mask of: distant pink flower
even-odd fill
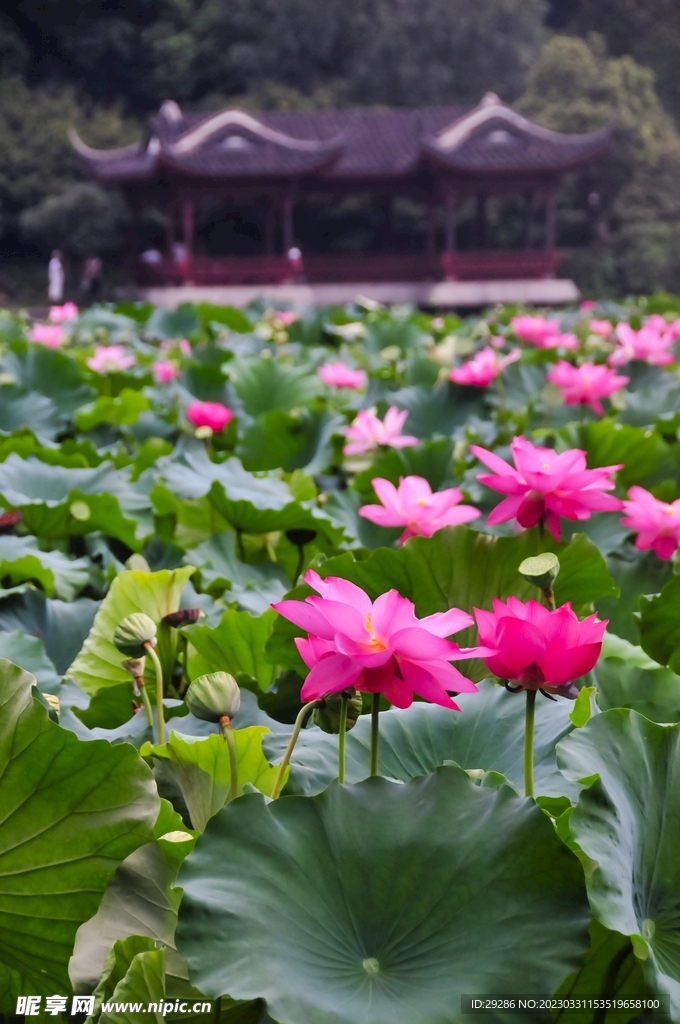
[[[161,361],[152,363],[152,369],[157,383],[162,384],[170,383],[174,379],[178,377],[180,373],[179,369],[176,365],[169,361]]]
[[[622,322],[617,325],[616,331],[618,346],[608,358],[609,365],[620,366],[634,359],[644,361],[652,365],[664,366],[674,362],[675,358],[673,352],[669,350],[674,343],[673,334],[669,331],[662,334],[655,326],[645,325],[639,330],[635,330],[628,323]]]
[[[60,347],[64,339],[64,332],[62,327],[57,325],[41,324],[35,324],[30,331],[29,338],[32,342],[52,348],[56,348]]]
[[[503,336],[490,336],[490,343],[493,348],[499,350],[503,348],[505,344],[507,339]]]
[[[514,438],[511,447],[516,469],[496,455],[478,446],[471,446],[471,451],[486,465],[494,471],[495,475],[479,474],[477,478],[485,485],[508,496],[489,514],[487,521],[490,526],[516,518],[521,527],[530,528],[543,521],[554,538],[560,541],[560,517],[580,521],[589,519],[593,511],[615,511],[623,509],[623,503],[617,498],[604,492],[614,490],[615,484],[609,474],[624,467],[619,465],[590,469],[586,468],[585,451],[572,449],[559,454],[552,449],[535,447],[522,436]]]
[[[606,366],[587,362],[579,366],[574,366],[565,361],[559,361],[547,374],[548,381],[560,388],[565,405],[588,404],[601,416],[604,412],[601,399],[610,396],[630,382],[630,377],[620,376]]]
[[[652,328],[661,334],[670,334],[674,340],[680,339],[680,318],[672,322],[667,321],[665,317],[659,314],[651,314],[644,322],[644,326]]]
[[[401,545],[412,536],[430,537],[437,531],[447,526],[468,522],[479,517],[481,512],[472,506],[459,504],[463,499],[462,492],[456,487],[433,493],[427,480],[418,476],[401,477],[398,489],[387,479],[375,478],[371,482],[382,505],[370,504],[359,508],[360,515],[378,525],[386,527],[406,527],[400,538]]]
[[[589,329],[592,333],[597,334],[604,338],[609,338],[613,331],[613,326],[609,320],[601,320],[593,319],[589,321]]]
[[[494,612],[474,609],[480,642],[489,647],[496,648],[496,653],[483,659],[488,668],[497,676],[523,688],[537,690],[546,686],[551,689],[565,687],[594,667],[599,657],[607,621],[598,621],[595,613],[580,622],[568,602],[556,610],[549,610],[534,600],[524,603],[510,596],[506,602],[493,598]]]
[[[583,311],[589,311],[593,309],[596,305],[595,301],[591,300],[585,300],[580,303],[579,309]]]
[[[360,389],[366,387],[367,383],[367,373],[363,370],[353,370],[347,367],[343,362],[339,361],[318,367],[317,374],[325,385],[338,388],[351,389]]]
[[[136,357],[132,354],[127,354],[125,348],[121,345],[112,345],[110,346],[98,346],[93,357],[86,359],[87,366],[93,371],[101,374],[116,373],[128,369],[136,363]]]
[[[650,492],[639,486],[634,486],[629,489],[628,500],[624,502],[625,517],[621,520],[622,524],[629,527],[638,534],[635,544],[640,551],[653,549],[661,559],[670,559],[680,544],[680,499],[670,504],[655,498]]]
[[[76,319],[79,314],[78,306],[72,302],[67,302],[62,305],[55,305],[51,307],[49,317],[50,321],[54,324],[58,324]]]
[[[186,419],[197,428],[207,426],[216,433],[222,431],[227,424],[233,419],[233,411],[220,403],[195,401],[186,409]]]
[[[344,430],[344,435],[351,443],[344,446],[344,455],[351,455],[365,452],[379,445],[400,448],[418,445],[419,441],[416,437],[408,435],[402,435],[401,430],[408,416],[408,410],[401,411],[395,406],[391,406],[387,411],[382,423],[374,413],[364,410],[359,411],[353,423]]]
[[[283,327],[291,326],[298,318],[298,314],[293,311],[277,311],[276,317]]]
[[[520,358],[522,352],[517,348],[513,349],[507,356],[500,357],[493,347],[487,346],[460,367],[452,369],[449,374],[449,379],[461,385],[471,385],[481,387],[487,387],[507,366]]]
[[[160,350],[165,353],[174,349],[178,349],[183,357],[190,357],[192,353],[192,348],[190,342],[185,339],[167,339],[161,342]]]
[[[311,569],[305,576],[306,582],[323,596],[309,596],[304,601],[286,600],[272,605],[282,616],[308,632],[308,638],[295,640],[300,656],[311,670],[302,688],[301,699],[307,702],[350,687],[369,693],[382,693],[395,706],[405,708],[412,705],[414,693],[428,701],[460,711],[447,692],[474,692],[478,688],[454,668],[449,662],[492,652],[485,648],[464,650],[444,638],[474,623],[471,616],[456,608],[417,620],[414,604],[393,589],[372,601],[365,592],[349,581],[334,577],[322,578]]]
[[[517,337],[542,349],[549,349],[561,347],[571,350],[578,348],[579,342],[575,335],[561,332],[558,320],[549,320],[539,315],[524,315],[510,319],[510,325]]]

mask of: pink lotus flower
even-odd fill
[[[62,305],[55,305],[51,307],[49,317],[50,321],[54,324],[58,324],[76,319],[79,314],[78,306],[72,302],[67,302]]]
[[[402,435],[401,430],[408,416],[408,411],[404,410],[400,411],[396,406],[391,406],[387,411],[382,423],[373,412],[363,410],[359,411],[352,425],[344,430],[344,435],[351,443],[344,446],[344,455],[352,455],[368,451],[376,446],[381,445],[397,448],[401,448],[418,445],[419,441],[416,437],[408,435]]]
[[[613,331],[613,326],[609,320],[601,320],[593,319],[589,321],[589,329],[592,333],[597,334],[604,338],[609,338]]]
[[[290,311],[277,311],[275,315],[280,324],[284,327],[292,326],[291,325],[298,320],[298,313],[288,310]]]
[[[680,499],[670,504],[657,499],[647,490],[639,486],[634,486],[629,489],[628,500],[624,502],[625,517],[620,522],[638,533],[635,544],[640,551],[653,549],[661,559],[670,559],[680,545]]]
[[[325,385],[338,388],[353,389],[358,389],[365,388],[367,384],[367,375],[364,370],[353,370],[347,367],[343,362],[339,361],[318,367],[317,374]]]
[[[62,327],[57,325],[39,324],[35,324],[30,331],[29,338],[32,342],[52,348],[56,348],[60,347],[64,339],[64,332]]]
[[[430,537],[445,526],[461,524],[477,518],[481,515],[480,511],[472,506],[459,504],[464,497],[458,488],[450,488],[433,494],[429,484],[424,478],[417,476],[400,477],[398,490],[388,479],[376,478],[371,481],[374,489],[382,505],[370,504],[359,508],[360,515],[378,525],[386,527],[406,526],[400,538],[400,545],[413,536]]]
[[[167,339],[161,342],[160,349],[164,354],[178,348],[182,356],[186,357],[190,357],[192,353],[192,348],[190,342],[185,339]]]
[[[125,348],[121,345],[113,345],[109,346],[98,346],[93,357],[86,359],[87,366],[96,373],[104,374],[122,372],[136,363],[136,356],[132,354],[127,354]]]
[[[179,369],[176,365],[169,361],[160,361],[152,363],[152,369],[157,383],[162,384],[170,383],[174,379],[178,377],[180,373]]]
[[[516,336],[522,340],[536,345],[541,348],[546,347],[546,341],[560,334],[560,326],[558,320],[549,320],[539,315],[523,315],[511,318],[510,325]]]
[[[630,382],[630,377],[616,375],[615,371],[603,365],[598,365],[588,362],[576,367],[565,361],[559,361],[547,374],[548,380],[559,387],[566,405],[588,404],[600,415],[605,414],[600,399],[610,396]]]
[[[595,301],[591,300],[585,300],[580,303],[579,309],[583,311],[589,311],[593,309],[596,305]]]
[[[496,654],[482,657],[486,665],[495,675],[525,689],[557,688],[566,686],[592,669],[600,656],[602,640],[608,621],[598,621],[595,613],[580,622],[568,603],[552,611],[533,600],[523,603],[516,598],[509,596],[507,604],[493,598],[494,612],[474,609],[480,641],[489,647],[496,648]]]
[[[222,431],[227,424],[233,419],[233,411],[220,403],[198,401],[191,404],[186,411],[186,419],[196,427],[208,427],[216,433]]]
[[[611,366],[620,366],[634,359],[644,361],[652,365],[662,366],[675,362],[675,355],[669,350],[674,343],[673,334],[669,331],[662,333],[655,327],[648,324],[644,326],[639,330],[634,330],[629,324],[622,322],[617,325],[616,332],[618,343],[617,347],[607,360]]]
[[[623,503],[617,498],[604,492],[614,490],[615,484],[609,474],[624,467],[619,465],[590,469],[586,468],[585,452],[575,448],[559,454],[552,449],[535,447],[522,436],[514,438],[511,447],[516,469],[496,455],[478,446],[471,446],[471,451],[497,475],[479,474],[477,478],[488,487],[508,495],[488,516],[487,521],[490,526],[516,518],[520,526],[530,528],[543,521],[554,538],[560,541],[560,517],[580,521],[589,519],[593,511],[614,511],[623,509]]]
[[[488,346],[475,354],[474,358],[469,360],[460,367],[452,369],[449,374],[449,379],[461,385],[471,385],[481,387],[487,387],[506,367],[520,358],[522,352],[517,348],[513,349],[509,354],[501,358],[493,347]]]
[[[272,606],[287,619],[308,632],[308,638],[295,641],[303,661],[311,670],[302,688],[301,700],[310,701],[352,686],[363,692],[383,693],[394,706],[405,708],[411,705],[415,694],[444,707],[460,710],[447,692],[474,692],[478,688],[451,665],[451,661],[494,653],[485,648],[464,650],[444,638],[472,624],[474,619],[456,608],[417,620],[414,604],[393,589],[372,601],[365,592],[347,580],[330,576],[323,581],[316,572],[308,570],[304,580],[322,596],[309,596],[303,601],[285,600]]]
[[[665,319],[661,314],[652,314],[644,321],[644,326],[657,330],[659,333],[664,334],[670,333],[674,340],[680,339],[680,319],[670,322]]]

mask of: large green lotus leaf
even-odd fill
[[[290,587],[290,583],[282,569],[277,563],[269,562],[252,565],[241,561],[236,552],[236,538],[233,530],[216,534],[190,552],[191,563],[200,569],[203,588],[213,594],[221,594],[228,588],[228,600],[237,600],[240,606],[255,615],[261,615],[273,603],[282,599]]]
[[[180,339],[185,338],[194,331],[200,329],[201,323],[197,315],[197,310],[193,304],[184,302],[180,304],[174,311],[158,307],[153,310],[145,325],[145,334],[152,338],[165,339]]]
[[[209,494],[209,498],[219,514],[237,531],[245,533],[258,534],[295,529],[312,531],[325,534],[329,539],[339,542],[342,536],[342,530],[333,526],[326,517],[309,509],[294,501],[290,501],[282,507],[276,508],[259,507],[251,501],[232,497],[233,492],[226,490],[221,482],[213,482]]]
[[[626,488],[634,484],[649,486],[665,478],[675,476],[678,468],[671,448],[656,431],[623,424],[606,419],[583,426],[581,433],[581,446],[586,450],[588,466],[592,468],[611,465],[622,464],[624,468],[617,472],[617,482]]]
[[[90,581],[89,564],[88,558],[70,559],[59,551],[40,551],[34,537],[19,537],[6,535],[0,537],[0,581],[8,577],[13,584],[31,580],[35,580],[49,596],[53,593],[65,600],[73,600],[78,592]]]
[[[645,981],[639,960],[635,957],[630,939],[601,925],[596,919],[590,923],[591,944],[578,971],[568,977],[556,992],[556,996],[566,1000],[583,998],[587,999],[604,993],[609,998],[615,997],[622,1000],[649,997],[651,993]],[[566,1008],[554,1011],[554,1020],[560,1024],[593,1024],[593,1011],[588,1009],[581,1010]],[[636,1008],[606,1014],[601,1019],[603,1024],[623,1024],[640,1015],[640,1010]]]
[[[407,409],[409,414],[402,432],[424,439],[439,435],[450,436],[456,428],[462,425],[471,417],[484,415],[484,399],[478,388],[461,388],[450,381],[434,389],[417,386],[405,387],[389,395],[389,404],[395,404],[401,409]]]
[[[36,394],[26,394],[23,388],[7,384],[0,387],[0,431],[10,433],[28,425],[40,436],[47,439],[53,438],[58,431],[58,414],[54,403],[44,395]]]
[[[305,367],[295,367],[273,359],[257,358],[249,362],[239,361],[229,373],[237,394],[243,403],[246,412],[251,416],[256,417],[272,410],[286,411],[306,405],[314,398],[322,392],[323,388],[318,376]]]
[[[596,716],[584,727],[565,739],[558,748],[558,762],[566,777],[573,781],[585,780],[586,786],[569,821],[572,837],[594,864],[587,877],[588,895],[596,918],[609,929],[631,937],[636,954],[642,960],[646,979],[654,990],[670,993],[673,1020],[680,1020],[680,862],[677,855],[680,842],[680,725],[661,726],[628,709],[614,709]]]
[[[574,533],[568,544],[559,545],[551,538],[545,549],[557,552],[560,562],[560,570],[554,586],[556,603],[560,605],[569,601],[577,611],[590,612],[593,602],[608,597],[618,597],[619,591],[607,568],[607,562],[591,539],[583,533]]]
[[[61,685],[61,680],[53,664],[47,656],[42,640],[21,630],[1,630],[0,635],[0,659],[5,659],[29,672],[35,677],[38,688],[43,692],[56,693]]]
[[[241,309],[231,306],[220,306],[205,302],[195,304],[193,307],[203,326],[215,329],[227,327],[231,331],[241,334],[246,334],[252,332],[252,323]]]
[[[149,409],[151,404],[148,398],[141,392],[126,388],[117,397],[99,396],[94,403],[82,406],[76,413],[75,420],[78,429],[84,431],[90,431],[100,424],[105,423],[117,426],[129,426],[136,423],[141,413]]]
[[[250,501],[255,507],[263,509],[280,509],[291,501],[291,492],[276,473],[259,473],[256,477],[244,469],[239,459],[232,457],[221,463],[211,462],[203,445],[193,438],[182,440],[171,457],[162,460],[159,466],[161,474],[167,485],[177,496],[188,499],[202,497],[208,493],[213,482],[220,481],[232,499]]]
[[[332,434],[340,432],[346,421],[340,416],[334,416],[325,410],[302,409],[289,414],[278,410],[262,413],[246,431],[236,450],[246,470],[253,471],[271,470],[280,467],[289,472],[299,468],[306,468],[309,473],[320,473],[332,462],[333,451],[331,442]]]
[[[41,396],[45,396],[52,401],[60,413],[69,414],[88,401],[93,394],[92,389],[86,386],[76,361],[63,352],[40,345],[25,344],[13,345],[13,350],[6,363],[7,369],[14,374],[17,382],[33,393],[30,398],[34,401],[36,392]],[[29,418],[28,422],[33,426],[33,419]]]
[[[113,636],[117,627],[126,616],[136,612],[145,612],[157,625],[165,615],[178,610],[182,589],[195,570],[190,566],[172,570],[161,570],[154,573],[132,570],[121,573],[115,578],[107,595],[96,614],[92,628],[81,650],[68,670],[68,675],[89,694],[94,694],[101,688],[130,682],[129,674],[122,666],[123,657],[113,643]],[[155,676],[148,658],[147,673],[150,684],[155,685]]]
[[[194,828],[202,832],[207,823],[224,805],[228,798],[231,781],[231,773],[228,746],[223,736],[215,734],[200,738],[183,736],[173,731],[169,741],[161,746],[144,745],[141,755],[163,758],[170,773],[180,788]],[[238,789],[240,795],[247,784],[253,785],[268,797],[271,793],[278,770],[269,764],[263,752],[262,739],[269,731],[265,726],[252,726],[234,730],[238,767]]]
[[[83,468],[100,465],[104,458],[98,455],[96,449],[91,441],[75,441],[71,438],[58,447],[46,447],[30,428],[22,428],[5,437],[0,438],[0,461],[4,461],[13,451],[23,459],[33,455],[43,461],[53,465],[60,465],[76,468]]]
[[[658,594],[651,597],[641,596],[639,624],[641,647],[653,659],[663,665],[667,665],[675,672],[680,672],[680,575],[674,575]]]
[[[668,561],[660,560],[654,551],[641,552],[630,543],[626,543],[622,548],[610,554],[607,560],[609,569],[620,591],[620,597],[616,599],[606,597],[598,600],[596,605],[600,618],[609,619],[609,630],[635,644],[640,643],[640,628],[637,616],[640,608],[640,596],[658,594],[672,577],[672,564]]]
[[[354,786],[333,785],[317,797],[287,797],[271,803],[254,794],[234,802],[213,819],[179,872],[184,893],[176,936],[177,948],[188,962],[191,982],[211,996],[227,993],[233,998],[265,998],[271,1015],[282,1024],[452,1024],[460,1022],[460,994],[553,990],[578,963],[587,945],[588,910],[580,866],[538,807],[507,788],[477,788],[460,768],[443,767],[434,774],[403,785],[374,777]]]
[[[150,496],[156,513],[155,520],[156,533],[166,542],[175,544],[185,550],[192,549],[209,540],[212,536],[229,530],[231,526],[218,512],[207,496],[191,499],[183,499],[178,497],[167,487],[157,482],[151,490]]]
[[[97,741],[85,743],[51,721],[44,707],[30,696],[34,678],[5,660],[0,663],[0,774],[0,982],[0,1005],[4,1013],[14,1013],[13,997],[20,990],[45,994],[69,991],[68,964],[79,925],[94,914],[107,885],[121,861],[150,838],[160,805],[151,773],[132,747]]]
[[[265,645],[277,616],[271,608],[257,619],[247,612],[227,609],[217,627],[213,628],[196,624],[183,629],[191,644],[189,664],[190,677],[194,679],[201,675],[218,671],[225,671],[235,675],[243,673],[256,679],[262,690],[267,690],[275,678],[275,668],[265,657]]]
[[[390,480],[396,486],[399,482],[400,477],[415,475],[425,477],[433,490],[438,490],[447,478],[452,458],[453,444],[451,438],[439,438],[435,441],[427,440],[415,447],[400,449],[385,449],[378,454],[369,468],[357,474],[353,486],[365,497],[375,498],[370,480],[377,477]]]
[[[42,640],[47,655],[55,667],[58,674],[63,676],[78,653],[91,628],[99,603],[88,598],[83,598],[69,602],[49,599],[41,592],[29,589],[24,593],[14,595],[0,602],[0,630],[21,630]]]
[[[523,793],[524,695],[509,693],[498,684],[481,681],[478,694],[461,694],[455,699],[463,711],[459,713],[432,704],[416,703],[406,710],[393,709],[380,715],[379,771],[381,775],[404,781],[430,773],[447,761],[454,761],[465,769],[481,769],[501,773]],[[547,796],[578,795],[578,788],[567,782],[556,767],[555,744],[574,729],[569,717],[574,702],[561,698],[555,703],[539,697],[536,707],[535,762],[536,792]],[[315,727],[301,732],[291,760],[291,771],[286,792],[307,795],[319,794],[338,774],[338,738]],[[361,717],[346,739],[346,779],[356,783],[368,776],[370,743],[370,715]],[[289,734],[278,733],[265,739],[265,750],[272,761],[281,761]]]
[[[139,1017],[138,1009],[151,1003],[163,1004],[165,1000],[165,948],[136,953],[124,977],[117,984],[110,998],[102,1009],[98,1021],[102,1024],[137,1024]],[[145,1013],[145,1018],[154,1024],[164,1024],[165,1018],[162,1011],[152,1011]]]
[[[675,673],[653,661],[643,650],[614,635],[605,633],[601,657],[593,671],[593,675],[598,691],[598,704],[603,711],[615,708],[631,708],[653,721],[664,723],[680,721],[680,678]]]

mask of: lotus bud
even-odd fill
[[[198,608],[193,608],[189,609],[182,609],[164,616],[161,621],[171,627],[177,628],[181,626],[195,623],[204,613]]]
[[[114,633],[113,642],[119,651],[131,658],[140,658],[144,656],[147,644],[156,645],[156,626],[152,619],[144,613],[134,613],[124,618]]]
[[[315,723],[322,731],[332,734],[338,734],[340,730],[340,720],[343,692],[338,692],[325,696],[321,705],[313,711],[313,719]],[[361,695],[352,690],[348,701],[346,727],[348,731],[353,728],[362,711],[363,704]],[[350,691],[344,691],[346,697]]]
[[[547,552],[539,555],[525,559],[520,565],[518,571],[524,579],[545,591],[551,589],[560,569],[560,564],[556,554]]]
[[[122,662],[122,667],[129,672],[135,682],[139,686],[144,686],[145,657],[127,659]]]
[[[186,702],[190,712],[199,719],[216,723],[226,717],[231,719],[238,712],[240,705],[240,690],[233,676],[228,673],[219,671],[199,677],[190,684],[186,694]]]

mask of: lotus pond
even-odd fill
[[[365,304],[306,312],[185,305],[172,312],[138,305],[95,308],[55,307],[44,322],[5,312],[0,319],[0,1013],[111,1024],[153,1020],[262,1024],[458,1024],[479,1013],[487,1022],[540,1021],[587,1024],[680,1018],[680,302],[659,297],[542,314],[504,307],[465,319]]]

